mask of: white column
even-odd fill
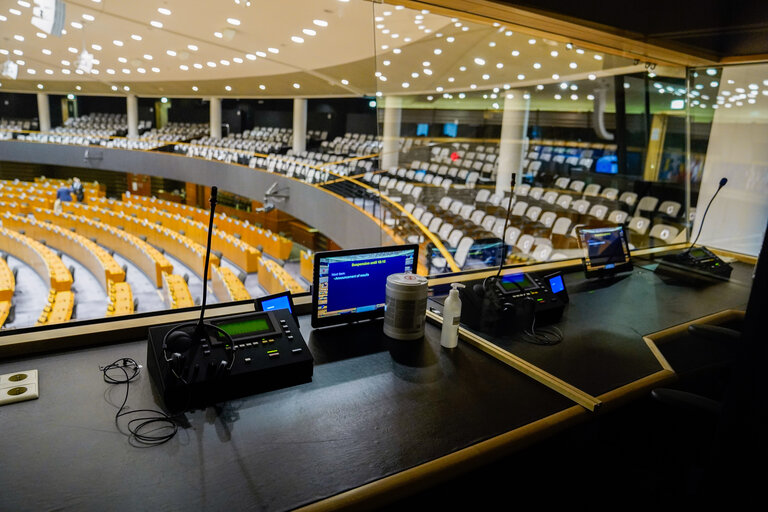
[[[215,97],[210,97],[210,112],[209,116],[210,132],[210,137],[221,138],[222,134],[222,107],[221,98]]]
[[[295,98],[294,100],[293,115],[293,152],[302,152],[306,150],[307,116],[308,103],[307,99]]]
[[[526,140],[530,100],[525,98],[523,91],[517,90],[515,91],[508,91],[504,103],[504,107],[499,148],[498,169],[496,179],[496,188],[495,193],[503,196],[505,192],[510,192],[510,182],[512,173],[517,173],[517,184],[522,181],[522,170],[523,150]]]
[[[51,130],[50,115],[50,108],[48,94],[44,93],[37,93],[38,113],[39,127],[39,131],[46,132]]]
[[[128,138],[138,138],[138,105],[137,96],[131,94],[126,97],[127,116],[128,132]]]
[[[398,96],[389,96],[385,98],[384,107],[384,115],[382,139],[383,145],[380,160],[381,169],[389,169],[393,167],[397,167],[399,160],[399,142],[401,123],[401,116],[402,98]]]

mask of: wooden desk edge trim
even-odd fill
[[[301,512],[317,512],[331,510],[350,510],[368,508],[373,501],[379,506],[409,495],[490,462],[529,445],[536,441],[552,435],[578,422],[586,420],[589,416],[581,406],[573,406],[564,410],[528,424],[436,459],[305,506],[295,509]]]
[[[517,356],[506,351],[476,334],[469,331],[463,327],[459,327],[459,334],[462,339],[494,358],[508,365],[556,392],[572,400],[581,406],[591,411],[597,409],[601,404],[600,400],[586,393]],[[431,311],[427,311],[427,318],[442,325],[442,317]]]

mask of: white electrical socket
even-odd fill
[[[35,399],[39,398],[38,377],[37,369],[24,371],[0,375],[0,406],[12,403],[17,402]]]

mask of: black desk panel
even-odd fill
[[[164,446],[134,449],[117,430],[113,418],[124,396],[125,386],[104,384],[98,367],[121,357],[132,357],[144,364],[146,341],[82,350],[0,364],[0,373],[39,369],[40,399],[0,408],[0,450],[2,454],[0,510],[209,510],[232,509],[282,510],[319,500],[423,463],[571,407],[572,402],[463,343],[453,351],[440,349],[438,328],[427,325],[427,341],[403,342],[386,341],[379,333],[380,322],[351,330],[329,330],[310,336],[307,316],[301,322],[311,350],[319,355],[312,382],[258,395],[185,415],[190,425]],[[144,373],[130,388],[128,403],[133,408],[156,407],[148,375]],[[338,350],[333,345],[333,339],[348,347]]]

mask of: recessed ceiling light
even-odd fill
[[[55,74],[53,73],[55,72],[51,69],[45,69],[45,73],[49,75]]]
[[[238,19],[230,17],[231,18],[227,18],[226,22],[234,26],[238,26],[242,23]]]
[[[306,28],[302,30],[302,31],[305,35],[314,36],[316,35],[316,31],[311,29],[306,29]]]
[[[95,17],[93,15],[86,13],[84,14],[82,14],[82,18],[88,21],[95,21]]]
[[[198,87],[196,86],[192,86],[192,90],[196,92],[198,91]]]
[[[298,36],[292,36],[291,39],[294,42],[300,44],[304,42],[304,39]]]
[[[122,73],[126,74],[130,74],[131,72],[131,70],[127,68],[124,68],[120,71],[122,71]]]
[[[36,36],[42,39],[46,39],[48,35],[42,32],[38,32],[37,31]]]
[[[270,53],[277,54],[279,53],[279,50],[276,48],[269,47],[268,50]]]
[[[518,56],[519,56],[520,52],[517,50],[513,50],[511,53],[511,55],[515,57]]]
[[[225,59],[221,59],[219,63],[225,66],[229,66],[230,64],[230,62],[229,61]]]
[[[393,53],[395,54],[399,54],[403,51],[399,48],[395,48],[394,50],[393,48]]]
[[[485,60],[479,57],[476,57],[474,60],[474,62],[478,65],[485,65]]]
[[[186,71],[190,68],[186,65],[183,65],[183,64],[179,66],[181,70]]]
[[[24,41],[24,37],[21,35],[17,35],[19,34],[15,35],[14,34],[14,39],[16,39],[18,41],[22,42]]]
[[[496,64],[496,68],[498,69],[502,69],[504,67],[503,63],[500,63],[500,62]]]
[[[53,52],[49,49],[41,49],[42,53],[46,55],[51,55],[52,53]]]
[[[31,7],[31,4],[25,0],[18,0],[17,3],[19,5],[23,7],[27,8]]]
[[[267,54],[265,52],[261,51],[257,51],[256,54],[256,55],[260,57],[265,58],[267,57]]]
[[[101,45],[96,44],[92,44],[91,47],[92,49],[97,51],[101,51],[102,49]]]
[[[167,55],[168,55],[173,57],[177,55],[176,51],[172,50],[168,50],[166,51]]]
[[[159,73],[160,72],[160,68],[156,67],[153,67],[152,66],[151,71],[155,73]]]
[[[266,86],[262,84],[260,84],[259,87],[260,90],[265,90],[266,88]]]
[[[79,53],[78,49],[74,47],[69,47],[68,50],[71,53],[75,54]]]
[[[208,67],[214,68],[216,67],[216,63],[212,61],[209,61],[206,63]]]
[[[202,69],[203,67],[204,66],[200,63],[195,63],[194,62],[193,67],[197,69]]]
[[[411,85],[407,82],[404,82],[400,85],[404,88],[409,88],[410,86]]]
[[[298,89],[300,88],[300,84],[298,83],[294,83],[293,86],[294,88]]]
[[[127,59],[124,57],[120,57],[119,56],[118,61],[122,63],[127,63]]]
[[[349,83],[349,81],[345,79],[342,79],[341,82],[343,85],[348,85]]]
[[[572,94],[570,97],[571,100],[576,100],[578,99],[578,95],[576,94]]]
[[[232,87],[228,85],[226,85],[225,88],[226,91],[231,91],[232,89]]]
[[[17,15],[17,16],[22,14],[21,11],[18,10],[14,8],[12,8],[8,10],[12,14]]]
[[[442,52],[443,51],[439,48],[435,48],[437,49],[434,49],[434,54],[436,55],[440,55]]]
[[[589,80],[594,80],[596,79],[596,75],[594,74],[589,74],[588,77]]]
[[[126,91],[130,91],[130,87],[128,86],[123,86],[123,90]]]
[[[116,46],[120,47],[124,46],[124,43],[120,40],[113,40],[113,44]]]
[[[246,58],[253,61],[257,59],[256,55],[250,54],[251,53],[247,54],[246,53]]]
[[[76,21],[72,21],[70,24],[73,28],[80,29],[84,28],[83,27],[83,26],[80,22]]]
[[[450,43],[454,42],[455,40],[456,39],[452,36],[450,36],[446,38],[446,41]]]
[[[597,60],[601,60],[604,58],[600,55],[596,54],[595,56],[594,54],[594,59]]]
[[[569,65],[570,68],[572,69],[576,69],[577,67],[577,63],[573,62],[572,61]]]
[[[43,84],[37,84],[37,88],[42,90],[44,88]]]
[[[66,75],[68,75],[72,72],[70,70],[65,68],[66,69],[62,69],[61,72]]]
[[[532,38],[533,39],[529,39],[528,42],[531,45],[536,44],[536,40]]]
[[[243,59],[239,57],[234,57],[232,60],[236,63],[243,63]]]
[[[114,69],[109,68],[107,69],[106,70],[107,74],[114,75],[116,73]]]
[[[193,44],[189,44],[188,46],[187,44],[187,48],[192,51],[197,51],[199,47]]]
[[[168,16],[172,14],[172,13],[169,9],[160,7],[162,8],[160,8],[157,9],[158,13]]]
[[[223,38],[223,34],[220,32],[216,31],[215,33],[214,31],[214,36],[218,38]]]
[[[155,20],[152,20],[149,24],[156,28],[163,28],[163,23]]]
[[[138,69],[137,67],[137,72],[141,73],[139,74],[144,74],[146,73],[146,69],[141,67],[139,67]]]
[[[326,27],[328,26],[328,22],[324,20],[320,19],[315,19],[314,21],[313,19],[313,24],[316,24],[314,25],[322,27]]]
[[[14,49],[13,52],[15,55],[19,55],[19,56],[23,55],[23,51],[22,50]]]
[[[117,91],[118,89],[118,87],[114,85],[112,87],[111,85],[111,89],[114,91]]]
[[[484,80],[488,80],[490,79],[490,75],[488,74],[484,74],[483,76],[482,74],[482,79]]]
[[[518,80],[523,80],[525,79],[525,75],[523,74],[518,74],[517,77]]]
[[[433,74],[432,70],[428,68],[424,68],[423,71],[424,74],[430,76]]]
[[[412,78],[418,78],[419,74],[416,72],[412,72],[411,75]]]
[[[140,41],[143,39],[142,36],[141,36],[137,34],[132,34],[131,37],[133,40]]]
[[[28,74],[32,74],[32,75],[36,74],[36,70],[32,68],[28,68],[27,71]]]
[[[144,54],[143,57],[146,60],[153,60],[153,56],[149,54]]]

